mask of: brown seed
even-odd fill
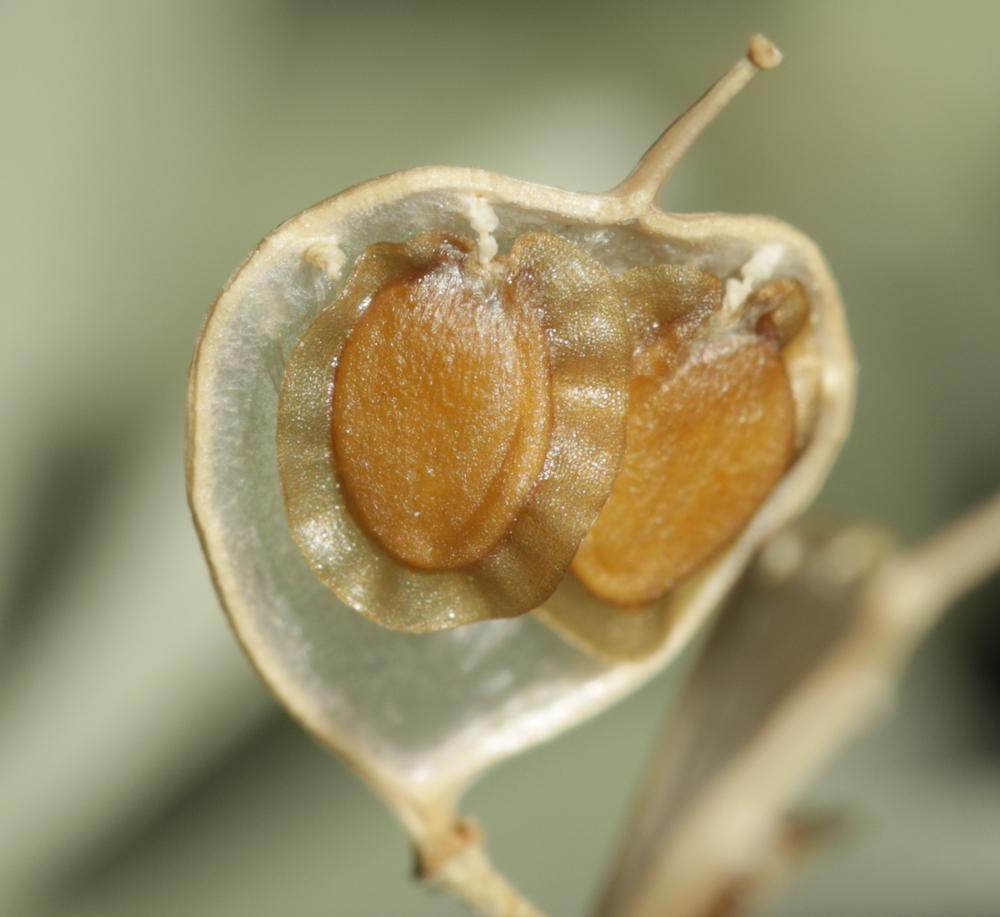
[[[380,288],[348,337],[336,370],[332,418],[332,452],[353,512],[366,529],[400,560],[420,569],[442,570],[462,567],[482,557],[505,533],[524,504],[543,465],[548,448],[551,419],[547,350],[538,318],[514,298],[494,272],[480,270],[464,252],[450,250],[427,271]]]
[[[379,623],[398,630],[427,631],[530,611],[552,594],[606,500],[623,455],[631,343],[614,276],[578,247],[549,233],[524,232],[498,258],[494,245],[445,232],[430,232],[401,243],[381,242],[367,246],[356,260],[340,294],[315,316],[287,360],[278,407],[277,444],[278,468],[292,537],[312,570],[342,600]]]
[[[675,325],[637,351],[632,369],[625,460],[608,501],[573,561],[573,572],[597,595],[622,607],[654,601],[724,548],[741,530],[781,476],[792,458],[796,408],[778,348],[769,340],[738,332],[686,344]]]

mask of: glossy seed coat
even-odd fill
[[[508,294],[494,273],[475,269],[466,252],[451,247],[431,269],[382,287],[346,339],[335,373],[331,430],[334,461],[354,512],[367,530],[401,561],[424,570],[458,569],[484,556],[508,530],[534,486],[547,454],[551,422],[550,383],[544,334],[537,316]]]
[[[665,333],[642,347],[634,359],[624,463],[607,504],[573,560],[573,571],[593,593],[619,606],[642,605],[655,601],[725,547],[750,519],[787,467],[792,454],[796,405],[776,346],[752,335],[734,334],[715,341],[687,343],[683,318]]]

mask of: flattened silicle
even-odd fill
[[[798,231],[771,218],[712,214],[673,216],[656,207],[657,190],[699,133],[754,74],[778,61],[774,47],[758,36],[741,59],[661,136],[622,185],[604,194],[583,194],[531,184],[477,169],[434,167],[396,173],[346,190],[287,221],[257,247],[224,288],[206,320],[190,372],[187,479],[190,504],[218,592],[240,642],[276,695],[323,743],[342,752],[392,806],[417,843],[425,866],[454,839],[454,804],[471,778],[491,764],[551,736],[613,703],[675,657],[719,604],[764,538],[794,518],[817,492],[846,432],[852,408],[853,363],[837,289],[819,249]],[[684,341],[693,342],[705,302],[737,288],[752,299],[777,278],[801,284],[809,319],[786,344],[780,327],[741,326],[738,334],[775,343],[795,396],[796,431],[793,461],[744,528],[714,557],[640,612],[600,599],[566,569],[611,491],[623,455],[630,360],[635,343],[654,340],[672,322],[685,322]],[[434,366],[454,353],[478,410],[431,425],[439,450],[415,448],[423,414],[404,395],[362,417],[364,365],[383,389],[395,371],[379,356],[401,357],[402,309],[419,303],[415,282],[460,264],[461,282],[447,284],[455,310],[472,297],[478,272],[497,275],[482,327],[450,309],[433,318],[446,333],[473,335],[452,351],[420,332],[417,350]],[[465,472],[448,469],[460,486],[431,514],[433,483],[422,477],[401,511],[382,499],[430,456],[456,456],[469,428],[475,441]],[[387,444],[414,450],[398,470],[374,446],[333,419],[337,374],[342,368],[340,418],[368,433],[388,429]],[[540,420],[546,397],[550,406],[547,446],[534,486],[526,487],[545,439]],[[481,366],[494,341],[500,369]],[[669,305],[654,330],[644,315]],[[477,544],[473,535],[476,513],[487,523]],[[487,393],[502,389],[511,396],[494,405]],[[457,389],[435,373],[447,400]],[[411,364],[400,375],[424,384]]]

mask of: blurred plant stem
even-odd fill
[[[764,889],[786,873],[814,842],[828,835],[826,820],[818,830],[801,830],[808,822],[792,808],[802,791],[831,759],[887,708],[904,667],[927,632],[960,597],[1000,567],[1000,497],[999,493],[914,548],[891,551],[886,534],[870,526],[851,526],[820,537],[801,530],[781,534],[761,555],[749,593],[727,607],[675,712],[667,719],[596,914],[600,917],[650,917],[668,912],[675,917],[704,917],[739,914]]]

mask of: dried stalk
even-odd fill
[[[458,818],[443,836],[417,841],[417,859],[419,876],[429,887],[450,895],[467,906],[472,912],[487,917],[542,917],[541,912],[521,895],[491,863],[482,845],[481,832],[473,822]]]
[[[725,612],[673,717],[668,721],[597,913],[603,917],[640,917],[669,913],[675,917],[718,917],[740,913],[753,896],[787,869],[809,841],[825,832],[804,827],[791,810],[796,797],[830,759],[886,708],[902,668],[925,633],[954,601],[1000,566],[1000,498],[1000,493],[914,549],[893,551],[885,534],[869,527],[856,527],[821,537],[801,530],[780,536],[763,554],[747,594]]]

